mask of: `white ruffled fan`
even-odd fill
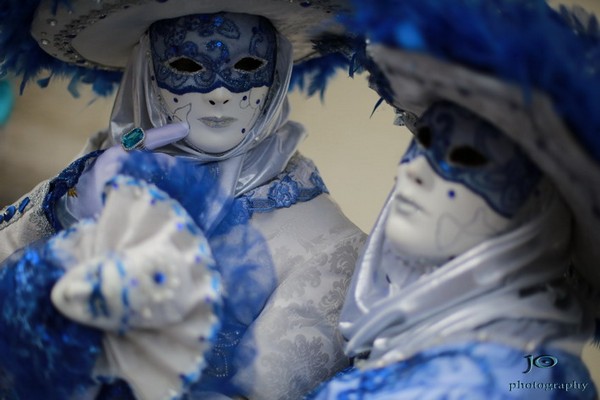
[[[80,323],[104,330],[103,351],[94,371],[97,377],[122,378],[129,383],[137,398],[147,400],[159,400],[176,398],[183,393],[188,385],[198,379],[205,364],[204,353],[209,349],[219,322],[216,310],[220,301],[220,286],[218,273],[214,269],[214,262],[206,239],[182,207],[154,186],[119,175],[108,188],[105,207],[98,220],[79,223],[53,240],[52,247],[66,271],[52,290],[52,302],[63,314]]]

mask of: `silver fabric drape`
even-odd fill
[[[580,352],[581,340],[561,341],[565,336],[586,338],[591,327],[582,325],[586,312],[563,285],[551,288],[554,280],[563,276],[569,263],[570,228],[571,222],[570,213],[557,194],[549,194],[549,200],[541,214],[518,228],[483,243],[439,267],[412,264],[405,261],[392,250],[385,236],[385,221],[392,202],[392,195],[388,200],[372,232],[363,255],[357,266],[340,319],[341,332],[348,341],[346,352],[351,356],[370,350],[369,360],[363,365],[368,368],[382,366],[405,359],[432,346],[474,340],[490,340],[525,349],[548,342],[574,353]]]

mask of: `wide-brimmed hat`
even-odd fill
[[[369,40],[368,53],[374,62],[370,67],[378,92],[403,113],[409,123],[438,101],[450,101],[475,113],[492,123],[522,147],[539,167],[554,183],[570,207],[574,216],[573,271],[572,278],[589,299],[600,305],[600,35],[596,19],[580,10],[571,11],[563,8],[560,13],[552,9],[542,0],[457,0],[449,3],[436,0],[381,0],[374,5],[369,2],[359,3],[354,26],[366,33]]]
[[[185,15],[230,12],[260,15],[269,19],[278,31],[292,43],[294,63],[300,63],[321,55],[314,49],[314,40],[327,32],[341,32],[341,26],[335,22],[335,17],[348,12],[350,8],[348,0],[142,0],[7,0],[0,9],[0,53],[5,58],[0,65],[0,73],[12,72],[23,77],[26,82],[43,70],[48,70],[51,74],[71,76],[77,82],[92,83],[96,92],[101,93],[120,78],[120,72],[125,66],[131,50],[138,42],[141,36],[153,22]]]

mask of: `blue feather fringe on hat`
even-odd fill
[[[82,83],[90,84],[95,93],[102,96],[110,95],[122,75],[118,72],[83,68],[60,61],[43,51],[31,35],[29,30],[37,7],[41,0],[4,0],[0,6],[0,54],[4,55],[0,67],[0,76],[4,76],[10,73],[22,78],[20,89],[21,93],[27,83],[45,73],[48,75],[38,80],[38,84],[46,87],[51,77],[70,77],[69,91],[75,97],[79,97],[77,86]],[[56,8],[61,3],[66,4],[69,0],[54,0]]]
[[[348,24],[357,34],[368,32],[371,41],[431,55],[439,59],[458,64],[521,86],[527,97],[533,88],[544,92],[551,98],[559,115],[578,135],[582,144],[593,158],[600,162],[600,65],[600,30],[596,18],[579,11],[570,11],[563,7],[559,12],[549,8],[544,0],[464,0],[449,2],[435,0],[409,1],[379,0],[375,2],[357,2],[355,16]]]
[[[101,96],[110,95],[118,85],[123,72],[116,70],[107,70],[95,67],[85,66],[80,66],[62,61],[45,52],[31,34],[30,29],[35,16],[35,12],[42,0],[4,0],[0,6],[0,52],[3,56],[0,66],[0,77],[11,74],[21,78],[20,92],[22,92],[27,84],[33,80],[43,87],[47,86],[53,77],[70,78],[68,89],[75,98],[79,96],[78,88],[81,83],[91,85],[93,92]],[[347,68],[349,63],[348,58],[332,52],[346,50],[347,48],[335,50],[330,44],[322,57],[313,58],[295,65],[291,88],[297,87],[311,95],[318,92],[322,95],[330,79],[339,68]],[[61,7],[72,8],[72,0],[49,0],[54,13]]]

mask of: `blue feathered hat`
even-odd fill
[[[3,0],[0,10],[0,53],[3,58],[0,63],[0,75],[11,73],[23,78],[21,90],[28,81],[36,78],[43,87],[54,75],[71,78],[70,91],[76,96],[78,83],[90,83],[94,91],[101,95],[109,94],[119,81],[130,51],[150,24],[158,20],[192,14],[215,13],[221,11],[261,15],[269,19],[280,33],[284,35],[293,45],[295,63],[301,65],[297,72],[328,76],[333,69],[345,62],[344,58],[328,54],[316,60],[321,55],[314,49],[313,39],[322,34],[324,25],[333,32],[340,31],[338,24],[331,23],[335,16],[350,11],[349,0],[119,0]],[[313,91],[322,90],[326,82],[324,78]]]
[[[368,37],[367,51],[373,62],[369,67],[374,85],[380,94],[409,120],[419,116],[433,103],[444,100],[453,102],[474,112],[498,127],[523,148],[534,162],[552,179],[572,210],[575,220],[574,239],[573,278],[581,289],[600,307],[600,32],[596,19],[582,10],[552,9],[542,0],[455,0],[451,2],[435,0],[379,0],[357,2],[357,11],[349,26]]]

